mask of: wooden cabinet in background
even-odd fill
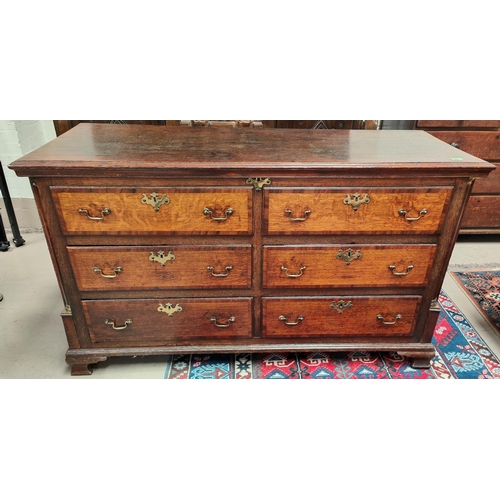
[[[56,135],[59,136],[74,127],[80,123],[98,123],[121,124],[136,124],[166,126],[197,126],[240,128],[282,128],[305,129],[374,129],[373,121],[357,120],[54,120]]]
[[[496,165],[497,169],[492,172],[488,178],[477,178],[461,224],[461,234],[500,234],[500,167],[500,120],[417,120],[415,128],[426,131],[441,140],[459,149]],[[457,157],[461,156],[457,150]]]

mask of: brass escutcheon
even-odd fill
[[[358,250],[354,250],[350,248],[346,250],[339,250],[336,257],[337,259],[342,260],[346,262],[346,265],[350,265],[351,261],[359,259],[362,257],[362,253]]]
[[[252,184],[254,187],[256,191],[260,191],[263,189],[264,185],[270,185],[272,181],[268,178],[248,178],[246,181],[247,184]]]
[[[352,206],[353,210],[357,211],[360,205],[369,203],[370,201],[368,194],[365,194],[361,199],[361,195],[360,193],[356,193],[353,195],[347,194],[345,199],[343,201],[344,204]]]
[[[330,304],[329,308],[335,310],[340,314],[342,314],[344,310],[345,310],[349,309],[353,307],[353,305],[351,301],[346,302],[343,300],[339,300],[338,304],[334,301]]]
[[[160,312],[163,312],[167,314],[170,318],[175,312],[180,312],[182,311],[182,307],[178,304],[177,303],[174,307],[171,303],[166,303],[164,307],[160,302],[158,309],[156,309]]]
[[[94,272],[99,273],[104,278],[110,279],[115,278],[117,277],[117,273],[119,273],[123,271],[124,270],[120,267],[118,267],[114,268],[113,273],[114,274],[104,274],[99,267],[95,266],[93,269]]]
[[[153,207],[155,211],[159,211],[160,207],[165,204],[169,204],[170,201],[165,194],[160,195],[154,192],[149,195],[143,193],[142,196],[141,203],[149,205]]]
[[[89,215],[89,211],[85,209],[79,209],[78,212],[83,215],[86,215],[89,220],[99,221],[104,219],[104,216],[109,215],[111,214],[111,210],[109,208],[105,207],[100,211],[101,215],[102,216],[97,217],[91,216]]]
[[[171,250],[169,251],[167,255],[166,256],[164,250],[159,250],[155,256],[154,252],[150,252],[149,260],[153,262],[157,262],[164,266],[166,265],[166,262],[175,260],[175,256]]]

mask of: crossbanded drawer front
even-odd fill
[[[106,247],[67,247],[79,291],[179,289],[222,288],[249,288],[251,284],[251,272],[252,266],[251,245],[227,246],[216,245],[198,246],[176,245],[172,246],[149,246],[127,247],[112,246]]]
[[[282,297],[278,298],[262,298],[263,320],[263,338],[282,337],[335,337],[340,336],[361,337],[365,336],[390,337],[410,337],[421,299],[419,296],[371,296],[367,297],[353,296],[333,296],[329,297],[303,298]]]
[[[265,246],[263,251],[264,287],[268,288],[347,287],[425,286],[431,270],[436,247],[432,245],[419,244],[417,245],[331,245]]]
[[[431,234],[439,231],[443,222],[453,187],[428,188],[424,189],[399,188],[395,189],[355,187],[357,188],[315,188],[309,189],[265,188],[265,220],[264,227],[267,234],[319,234],[366,233]]]
[[[252,234],[252,188],[247,186],[239,188],[102,188],[82,188],[52,187],[52,194],[59,216],[62,232],[66,234],[96,235],[101,234],[144,234],[148,233],[163,234]]]
[[[92,342],[96,343],[115,342],[136,342],[140,345],[148,345],[148,341],[154,343],[178,340],[250,338],[252,334],[252,298],[173,299],[105,300],[101,301],[95,300],[82,301],[83,308]]]

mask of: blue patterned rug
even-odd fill
[[[432,361],[430,369],[413,369],[408,359],[394,353],[374,352],[356,352],[334,353],[322,352],[251,354],[206,354],[175,355],[168,358],[164,379],[496,379],[500,378],[500,361],[488,347],[466,318],[443,291],[439,299],[441,311],[437,322],[433,340],[437,353]]]
[[[493,270],[491,269],[478,269],[474,270],[452,271],[451,274],[464,291],[469,298],[476,307],[500,335],[500,269]]]

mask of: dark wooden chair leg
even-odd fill
[[[8,250],[10,246],[10,242],[8,241],[3,222],[1,215],[0,216],[0,251],[6,251]]]
[[[16,246],[20,246],[24,244],[25,240],[21,236],[11,199],[3,169],[1,162],[0,163],[0,189],[5,205],[13,235],[13,241]]]

